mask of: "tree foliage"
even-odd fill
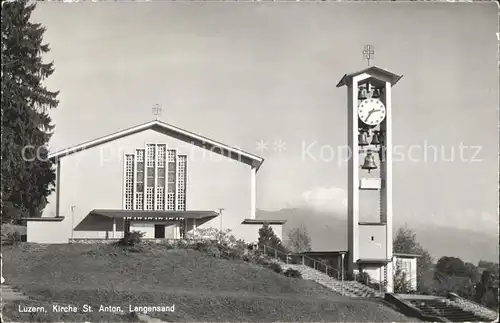
[[[51,135],[54,126],[48,113],[50,109],[57,107],[58,103],[57,98],[58,92],[50,92],[42,82],[54,72],[53,63],[44,63],[41,56],[49,52],[48,44],[43,44],[43,35],[46,29],[39,24],[29,21],[36,4],[28,5],[26,1],[2,2],[1,25],[2,48],[1,93],[2,145],[2,162],[1,166],[2,178],[2,222],[18,222],[22,213],[27,213],[31,216],[37,216],[47,202],[46,198],[53,189],[55,174],[52,161],[45,160],[48,152],[46,147]]]
[[[406,294],[414,291],[412,289],[411,279],[403,269],[401,263],[402,262],[396,262],[395,270],[393,276],[394,274],[394,285],[393,287],[394,293],[399,293]]]
[[[300,253],[304,252],[311,251],[311,240],[308,233],[307,228],[303,225],[298,228],[295,228],[290,231],[287,236],[288,236],[287,247],[291,252]]]
[[[474,297],[475,301],[493,309],[498,309],[499,304],[498,297],[499,288],[498,277],[498,263],[497,266],[497,275],[494,274],[496,273],[487,269],[483,270],[480,280],[477,284]]]
[[[483,261],[479,261],[478,266],[468,262],[465,262],[459,258],[450,256],[441,257],[434,266],[431,255],[418,243],[415,232],[408,228],[404,227],[398,230],[394,243],[394,253],[402,253],[417,254],[421,256],[417,261],[417,288],[420,293],[442,296],[446,296],[448,293],[453,292],[465,298],[475,301],[495,310],[498,310],[499,267],[498,263]],[[395,278],[395,286],[401,280],[396,269]]]
[[[259,244],[267,246],[282,252],[287,252],[287,250],[280,240],[276,235],[270,225],[266,223],[259,230],[259,238],[258,240]]]
[[[464,262],[460,258],[444,256],[439,259],[436,264],[435,270],[442,274],[448,275],[450,276],[467,277],[468,275],[467,269]]]
[[[432,293],[433,283],[433,259],[431,255],[418,241],[414,231],[407,227],[402,227],[398,229],[395,239],[394,238],[393,251],[396,253],[415,254],[420,256],[417,260],[417,288],[418,292],[428,294]]]

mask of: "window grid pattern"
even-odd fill
[[[176,150],[168,150],[168,162],[175,162],[176,158]]]
[[[157,148],[157,161],[156,159],[157,167],[157,174],[155,174],[156,178],[156,199],[155,201],[157,210],[165,210],[165,170],[166,148],[166,144],[160,144]]]
[[[136,176],[135,180],[136,184],[135,203],[134,210],[144,210],[144,165],[145,149],[136,149]]]
[[[125,209],[128,210],[132,210],[133,208],[133,189],[134,175],[133,171],[134,167],[134,155],[126,155],[125,176]]]
[[[146,168],[147,166],[146,173],[146,179],[145,177],[146,182],[145,203],[145,210],[154,210],[155,191],[154,188],[155,168],[154,170],[155,160],[155,156],[156,144],[147,144],[146,147]]]
[[[167,186],[167,210],[176,210],[175,196],[176,186],[176,150],[168,150],[167,160],[168,162]]]
[[[167,194],[167,210],[175,210],[175,193],[170,192],[170,193]]]
[[[154,187],[147,187],[146,190],[146,197],[145,202],[146,210],[154,210]]]
[[[151,144],[148,144],[147,147],[147,157],[146,164],[147,162],[147,167],[154,167],[155,155],[155,145]]]
[[[178,205],[177,209],[180,210],[185,210],[186,208],[186,191],[187,169],[187,156],[183,155],[179,155],[178,158],[178,184],[177,188],[178,198]]]
[[[126,154],[125,157],[124,201],[126,210],[186,210],[187,163],[187,155],[177,155],[176,149],[167,149],[166,144],[147,144],[145,149],[136,149],[135,154]],[[134,164],[136,173],[134,175]],[[134,193],[135,195],[135,206],[134,203]]]
[[[137,162],[144,162],[144,151],[145,153],[144,149],[137,149],[136,152],[136,156]]]
[[[136,192],[136,204],[135,209],[138,210],[143,210],[144,208],[144,193],[142,192]]]
[[[164,167],[165,167],[165,161],[166,145],[158,145],[158,149],[157,164],[159,168]]]
[[[165,208],[165,191],[164,187],[157,187],[156,190],[156,209],[159,210],[164,210]]]

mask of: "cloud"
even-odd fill
[[[300,196],[297,202],[292,204],[297,207],[301,207],[310,208],[320,212],[340,212],[345,213],[347,205],[347,196],[346,192],[342,189],[337,187],[326,188],[322,187],[318,187],[311,190],[304,191]]]

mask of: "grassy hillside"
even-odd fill
[[[81,307],[85,304],[91,305],[95,312],[91,313],[40,313],[33,315],[16,311],[19,303],[8,305],[3,315],[18,321],[125,321],[124,317],[107,313],[97,313],[99,306],[119,306],[128,314],[129,305],[144,306],[175,305],[175,313],[151,313],[150,316],[170,321],[395,321],[409,321],[405,317],[382,305],[368,301],[350,300],[334,293],[313,282],[287,278],[268,269],[241,261],[229,261],[216,259],[192,250],[169,250],[159,246],[150,248],[144,252],[133,253],[111,246],[83,245],[55,245],[43,247],[34,245],[23,244],[16,247],[7,247],[3,249],[4,272],[7,282],[36,299],[32,302],[21,302],[25,305],[50,304],[59,302]]]

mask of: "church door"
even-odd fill
[[[160,239],[166,238],[165,237],[165,225],[155,225],[154,228],[154,234],[155,238]]]

